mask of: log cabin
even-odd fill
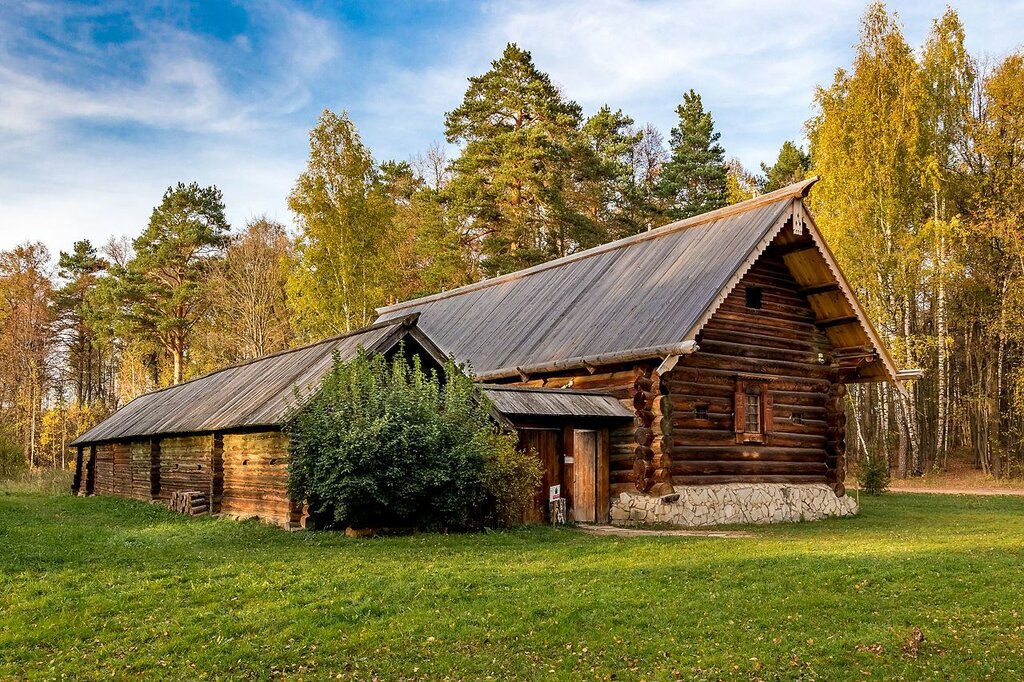
[[[291,527],[304,525],[302,505],[287,493],[287,440],[279,427],[286,414],[323,379],[334,357],[350,358],[360,346],[373,353],[417,353],[427,367],[440,368],[448,356],[467,366],[493,405],[495,418],[518,433],[520,446],[541,458],[544,477],[530,521],[548,520],[548,498],[555,489],[566,499],[570,519],[581,522],[668,523],[692,526],[790,521],[856,514],[856,504],[845,492],[845,392],[848,383],[888,381],[898,387],[919,372],[898,370],[839,268],[804,203],[814,178],[750,200],[507,275],[378,309],[378,323],[355,332],[213,372],[201,378],[141,396],[71,443],[78,451],[74,489],[81,494],[110,494],[162,501],[178,508],[264,519]]]
[[[379,309],[379,321],[418,312],[418,325],[437,345],[471,367],[478,380],[500,385],[610,392],[633,411],[633,423],[599,425],[596,450],[588,430],[559,429],[556,424],[522,438],[559,466],[548,466],[550,482],[565,485],[576,520],[674,523],[688,525],[801,520],[856,513],[856,503],[845,495],[845,387],[850,383],[888,381],[903,391],[901,382],[919,376],[919,370],[899,371],[839,267],[804,202],[816,177],[744,202],[493,279]],[[589,509],[590,489],[596,489],[597,511]],[[582,510],[573,505],[573,494],[589,504]],[[579,466],[596,455],[596,466]]]

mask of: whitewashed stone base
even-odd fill
[[[692,527],[732,524],[760,524],[804,521],[835,517],[854,516],[859,510],[856,501],[850,496],[837,497],[830,486],[823,484],[722,484],[703,486],[677,486],[674,493],[660,498],[636,493],[622,493],[612,500],[610,514],[612,524],[661,523]]]

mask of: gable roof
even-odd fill
[[[201,377],[139,396],[72,442],[72,446],[96,442],[168,434],[196,433],[279,424],[296,401],[296,389],[301,397],[318,386],[332,366],[335,353],[343,360],[354,357],[360,347],[370,352],[387,352],[406,339],[411,340],[441,365],[446,357],[416,326],[416,315],[407,315],[305,346],[287,350],[217,370]]]
[[[810,240],[813,254],[800,254],[800,259],[817,259],[812,278],[824,273],[840,288],[859,341],[872,346],[873,360],[885,366],[882,378],[897,379],[897,372],[802,203],[817,178],[812,178],[750,200],[516,272],[441,293],[377,309],[382,322],[415,312],[420,314],[419,325],[445,352],[470,365],[477,379],[485,381],[547,371],[682,354],[696,349],[695,340],[702,327],[762,252],[787,228],[799,240]],[[828,334],[835,346],[851,345],[839,339],[839,332]]]

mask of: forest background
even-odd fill
[[[967,52],[963,25],[952,8],[934,20],[924,45],[910,46],[895,15],[876,2],[865,11],[853,62],[816,90],[805,141],[782,141],[778,157],[747,169],[722,148],[712,114],[693,89],[682,94],[675,127],[666,133],[636,121],[612,104],[585,113],[520,46],[509,43],[487,72],[469,78],[463,102],[444,116],[446,140],[401,161],[376,160],[345,112],[324,110],[309,136],[309,161],[288,195],[294,226],[256,217],[243,226],[229,226],[219,188],[183,182],[170,186],[138,233],[96,244],[83,240],[56,255],[34,240],[0,253],[0,437],[0,475],[25,466],[66,467],[68,441],[146,390],[186,380],[219,367],[350,330],[374,320],[374,307],[510,272],[752,197],[814,174],[822,177],[810,199],[813,212],[869,314],[901,365],[926,370],[905,396],[886,385],[859,386],[849,394],[850,458],[885,457],[899,478],[944,468],[956,457],[999,479],[1024,475],[1024,246],[1024,52],[980,60]]]

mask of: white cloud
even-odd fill
[[[462,23],[426,29],[415,45],[398,45],[387,31],[367,36],[336,21],[295,7],[291,0],[265,0],[246,7],[252,32],[224,41],[185,32],[151,20],[133,19],[139,37],[115,45],[99,42],[90,30],[65,28],[69,12],[100,13],[99,9],[55,3],[0,5],[0,249],[29,238],[45,240],[55,253],[85,235],[101,243],[109,234],[138,233],[168,183],[193,179],[222,188],[233,225],[263,211],[289,224],[285,199],[305,160],[307,131],[321,106],[349,110],[377,158],[407,158],[443,137],[443,114],[460,103],[468,76],[483,73],[509,40],[532,52],[538,66],[589,113],[606,103],[668,134],[683,90],[695,88],[714,115],[728,154],[753,167],[773,157],[783,139],[801,139],[816,85],[830,82],[835,68],[849,64],[865,0],[834,0],[826,2],[655,0],[538,0],[491,2],[479,13],[467,8]],[[972,51],[1000,55],[1020,45],[1024,2],[989,2],[964,3],[960,10]],[[944,3],[894,0],[912,45],[918,46]],[[57,41],[37,41],[26,51],[27,35],[14,13],[66,31]]]
[[[16,26],[0,15],[0,180],[0,249],[30,238],[44,240],[55,254],[85,236],[100,244],[111,234],[138,234],[167,186],[181,180],[217,185],[224,193],[230,222],[238,228],[252,215],[267,213],[286,223],[291,221],[284,201],[303,160],[305,131],[296,129],[288,116],[305,106],[321,69],[337,56],[340,42],[330,22],[276,1],[255,6],[250,20],[260,27],[260,55],[253,55],[253,37],[221,43],[158,24],[142,26],[144,47],[128,41],[112,47],[95,42],[90,32],[69,34],[58,49],[43,40],[32,53],[14,53]],[[111,61],[108,52],[139,61],[136,75],[131,69],[115,68],[84,77],[92,64]],[[37,10],[60,27],[67,18],[57,9],[41,5]]]
[[[264,125],[267,119],[292,113],[309,101],[308,83],[337,53],[338,40],[328,22],[280,2],[260,4],[253,12],[254,19],[268,26],[268,45],[258,64],[267,66],[243,75],[239,84],[227,70],[234,50],[251,55],[252,46],[248,37],[223,44],[158,23],[138,21],[143,36],[112,48],[84,41],[78,34],[67,36],[68,54],[52,54],[53,48],[42,44],[39,49],[49,52],[50,69],[41,76],[37,55],[20,55],[0,44],[0,133],[39,133],[63,122],[103,122],[128,123],[186,132],[229,133],[254,129]],[[105,52],[115,49],[115,60],[141,60],[141,78],[125,78],[115,69],[113,74],[91,73],[78,67],[79,63],[112,56]],[[67,63],[67,69],[52,69],[53,64]],[[0,29],[17,30],[15,26],[0,24]]]

